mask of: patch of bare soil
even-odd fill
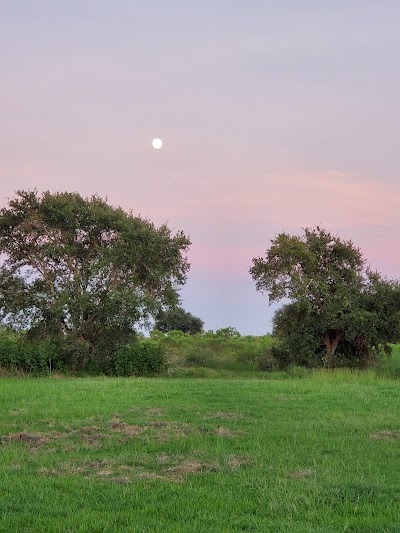
[[[161,442],[167,442],[171,437],[180,438],[185,437],[193,433],[196,429],[192,426],[188,424],[182,423],[171,422],[161,421],[153,421],[155,422],[150,422],[145,426],[151,430],[156,430],[155,439]]]
[[[93,469],[102,468],[106,466],[107,465],[107,461],[103,460],[99,460],[97,461],[87,461],[85,462],[85,466],[86,466]]]
[[[120,422],[114,422],[112,423],[111,424],[111,428],[115,431],[119,432],[130,437],[134,437],[140,435],[144,431],[147,429],[144,426],[132,425]]]
[[[381,440],[385,439],[394,440],[399,440],[400,438],[400,433],[395,432],[386,430],[382,431],[369,435],[370,440]]]
[[[46,434],[40,433],[31,433],[22,432],[18,433],[10,433],[7,437],[8,442],[23,442],[29,445],[35,446],[36,447],[41,446],[48,443],[50,439]]]
[[[233,438],[243,433],[242,431],[234,431],[229,429],[222,426],[220,426],[213,431],[213,433],[219,436],[227,438]]]
[[[215,472],[219,470],[218,466],[214,464],[204,463],[193,461],[186,461],[179,465],[166,469],[166,473],[171,474],[183,474],[185,475],[190,474],[194,474],[209,471]]]
[[[16,408],[12,410],[11,410],[9,414],[12,416],[17,416],[23,414],[27,412],[27,409],[25,408]]]
[[[218,411],[220,412],[213,413],[209,413],[205,416],[208,418],[228,419],[237,420],[235,419],[241,418],[241,415],[237,413],[232,412],[228,412]]]
[[[171,461],[171,456],[168,454],[164,452],[158,455],[157,456],[157,462],[163,464],[168,462]]]
[[[148,423],[147,426],[153,428],[165,428],[171,426],[171,423],[166,421],[154,421]]]
[[[52,477],[62,475],[62,472],[59,471],[55,469],[49,469],[45,467],[40,467],[37,472],[41,476]]]
[[[100,440],[108,436],[101,432],[102,428],[94,425],[95,426],[87,426],[79,428],[76,433],[83,438],[86,444],[91,447],[98,447],[101,445]]]
[[[15,465],[10,465],[7,467],[11,470],[19,470],[21,469],[21,465],[19,464],[13,464]]]
[[[288,473],[288,477],[292,479],[303,479],[309,477],[311,477],[314,473],[314,471],[310,469],[303,469],[295,471]]]
[[[177,483],[182,481],[181,480],[176,478],[173,478],[161,475],[154,472],[141,472],[136,475],[138,478],[150,480],[157,480],[169,482],[173,482]]]
[[[113,477],[112,480],[113,481],[116,483],[121,484],[127,484],[131,482],[132,480],[128,477],[122,476],[118,476],[120,477]]]
[[[153,408],[148,408],[146,411],[146,415],[148,416],[161,415],[163,411],[162,410],[161,408],[155,407]]]
[[[242,456],[232,455],[232,457],[231,455],[227,464],[232,470],[236,470],[240,468],[241,466],[253,463],[253,459],[247,456]]]
[[[113,474],[114,473],[113,470],[109,469],[110,468],[107,468],[97,471],[97,475],[100,476],[109,476]]]
[[[82,435],[90,435],[94,433],[96,433],[102,429],[101,427],[94,425],[92,426],[86,426],[79,428],[78,432]]]

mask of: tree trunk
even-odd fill
[[[326,366],[333,366],[334,356],[338,345],[340,341],[344,336],[344,332],[337,330],[333,330],[333,331],[325,333],[323,337],[324,343],[326,349],[324,359]]]
[[[329,332],[325,333],[324,337],[323,338],[326,349],[326,354],[330,354],[334,355],[338,345],[340,341],[343,336],[343,332],[335,330],[334,332],[334,336],[331,340],[331,336]]]

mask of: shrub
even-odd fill
[[[0,366],[10,372],[26,372],[38,375],[45,374],[53,370],[60,370],[61,363],[59,350],[55,343],[48,340],[43,340],[35,342],[30,342],[24,335],[13,332],[2,331],[0,334]]]
[[[182,308],[180,307],[160,311],[155,322],[155,329],[166,333],[170,331],[178,330],[192,335],[202,332],[204,323],[200,318],[196,317]]]
[[[59,342],[59,351],[61,363],[65,369],[76,370],[83,367],[83,362],[87,360],[90,350],[90,344],[81,338],[73,335],[69,335]]]
[[[279,364],[276,358],[272,355],[271,351],[268,351],[259,357],[257,363],[257,369],[263,371],[274,371],[279,369]]]
[[[218,366],[218,360],[214,351],[207,346],[203,347],[198,347],[196,346],[191,349],[188,354],[185,362],[187,367],[203,367],[214,368]]]
[[[165,364],[165,348],[159,343],[148,339],[135,342],[121,347],[117,352],[115,362],[115,371],[117,375],[122,376],[136,375],[139,376],[148,376],[157,374],[161,372]]]

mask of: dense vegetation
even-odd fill
[[[9,205],[0,211],[0,253],[5,256],[0,269],[0,321],[17,330],[26,330],[33,341],[44,341],[59,346],[57,358],[72,369],[79,370],[98,367],[101,371],[108,366],[120,347],[134,339],[137,326],[155,316],[160,308],[178,304],[178,287],[184,283],[189,266],[184,255],[190,243],[181,231],[174,236],[166,225],[157,228],[149,221],[109,205],[97,196],[85,199],[77,193],[44,193],[40,195],[35,191],[19,191],[16,198],[9,201]]]
[[[281,350],[280,341],[271,335],[259,336],[241,336],[234,328],[225,328],[214,332],[192,335],[177,331],[172,331],[167,334],[154,330],[150,338],[138,337],[135,341],[121,346],[112,357],[103,357],[101,361],[86,366],[84,373],[120,376],[146,376],[159,374],[172,377],[230,377],[234,376],[267,378],[266,373],[272,379],[284,376],[302,376],[310,374],[312,365],[297,365],[289,360],[286,352]],[[75,346],[70,347],[67,340],[63,343],[55,344],[48,340],[32,341],[25,332],[20,333],[0,328],[0,372],[3,376],[31,374],[36,375],[48,375],[54,373],[71,374],[71,368],[74,368]],[[380,374],[400,378],[400,349],[396,346],[392,356],[382,355],[373,365],[374,370]]]
[[[276,313],[274,321],[274,333],[280,339],[281,357],[286,353],[287,362],[315,366],[369,366],[382,352],[390,352],[390,344],[400,340],[400,285],[398,281],[387,280],[367,266],[360,250],[350,241],[344,240],[320,228],[304,229],[304,236],[298,237],[282,233],[273,240],[265,258],[254,258],[250,271],[258,290],[267,292],[271,303],[288,297],[291,301]]]
[[[158,314],[154,325],[154,329],[166,333],[175,330],[191,334],[201,333],[203,330],[204,323],[201,319],[186,311],[181,307],[175,307],[167,310],[161,309]]]
[[[185,257],[190,241],[182,232],[173,235],[167,226],[156,227],[149,221],[113,207],[99,197],[83,198],[76,193],[39,194],[35,191],[20,191],[0,213],[0,253],[4,257],[0,270],[0,366],[10,372],[29,372],[40,374],[57,371],[100,373],[108,375],[150,375],[165,371],[171,374],[202,368],[215,371],[266,371],[283,370],[293,366],[367,368],[382,361],[400,339],[400,283],[386,278],[368,268],[361,252],[355,245],[318,227],[305,229],[302,237],[282,233],[273,240],[264,258],[254,258],[250,271],[258,290],[267,292],[271,302],[288,298],[290,302],[277,311],[274,318],[274,337],[243,337],[233,328],[203,333],[203,321],[180,307],[178,288],[185,282],[189,266]],[[138,333],[143,325],[149,327],[152,322],[154,326],[150,341]]]

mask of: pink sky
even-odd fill
[[[0,86],[0,159],[1,205],[19,189],[75,190],[84,195],[99,194],[113,203],[189,234],[193,243],[189,255],[192,268],[182,296],[186,308],[206,321],[206,328],[236,326],[242,333],[259,334],[269,330],[272,313],[265,296],[257,294],[248,272],[253,257],[264,253],[273,237],[282,230],[300,235],[302,228],[317,224],[358,244],[372,267],[391,277],[399,277],[400,257],[399,239],[400,155],[398,148],[400,121],[398,60],[400,37],[396,23],[400,15],[400,4],[393,2],[358,1],[343,3],[300,2],[296,4],[257,2],[215,5],[207,0],[200,5],[177,2],[134,3],[123,0],[115,4],[69,2],[62,6],[43,0],[20,9],[16,3],[6,0],[0,10],[0,59],[3,77]],[[150,146],[153,137],[162,137],[165,146],[157,152]]]

